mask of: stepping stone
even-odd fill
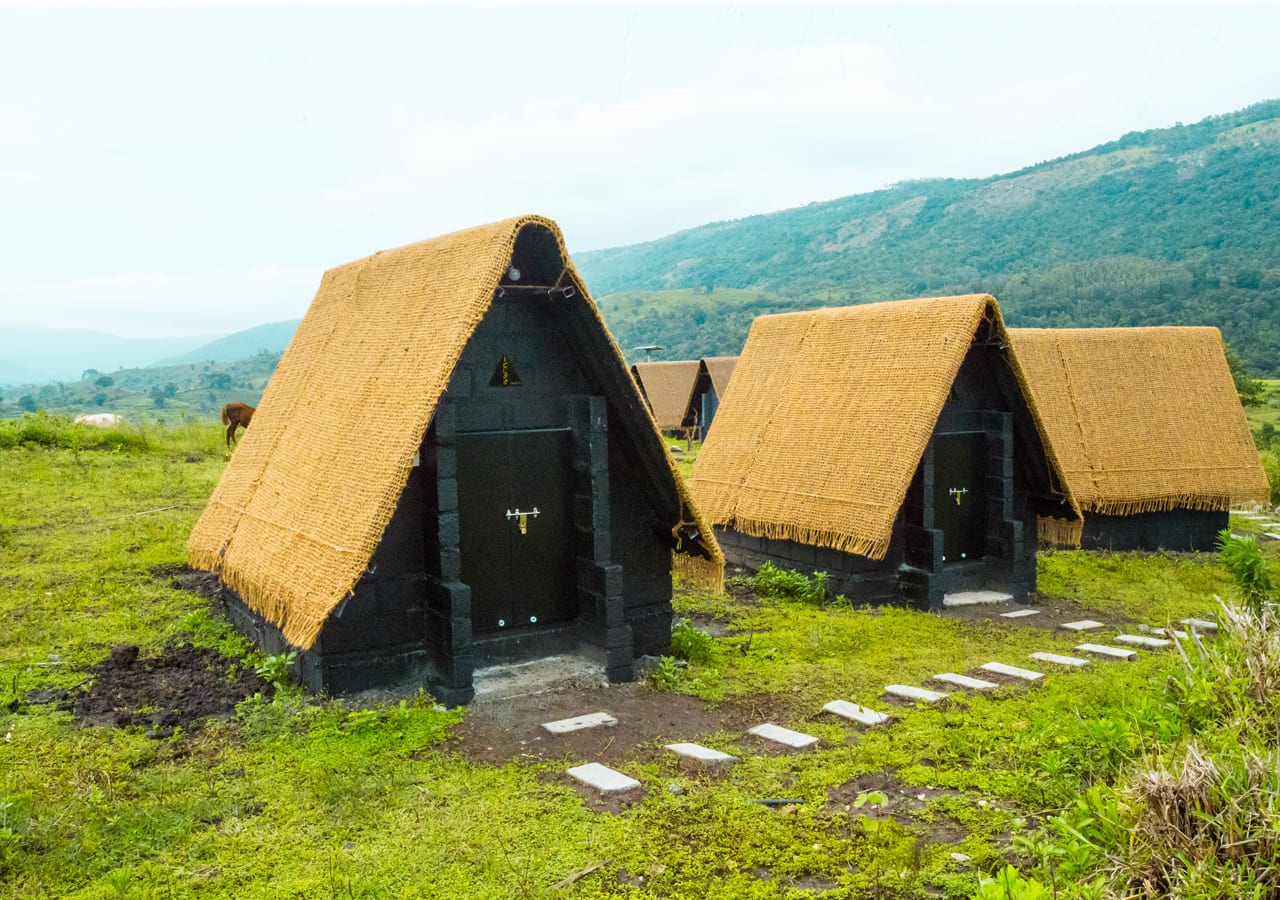
[[[865,726],[871,727],[883,724],[890,720],[892,716],[843,700],[834,700],[824,705],[823,710]]]
[[[1082,668],[1090,664],[1087,659],[1044,652],[1036,652],[1031,654],[1031,658],[1044,662],[1067,666],[1077,668]]]
[[[1191,640],[1187,631],[1178,629],[1158,628],[1154,628],[1152,633],[1166,637],[1176,637],[1182,640]]]
[[[1078,621],[1066,623],[1062,623],[1061,628],[1075,632],[1090,631],[1100,629],[1105,627],[1104,623],[1087,619]]]
[[[1264,531],[1262,536],[1270,540],[1280,540],[1280,533],[1272,532],[1269,531],[1265,532]]]
[[[1133,650],[1090,643],[1077,645],[1076,650],[1098,656],[1121,660],[1134,660],[1137,656],[1137,652]]]
[[[998,684],[969,676],[953,673],[941,673],[933,676],[933,680],[968,690],[984,691],[999,688]]]
[[[1179,624],[1193,628],[1197,631],[1216,634],[1218,630],[1218,624],[1214,621],[1192,618],[1182,619]]]
[[[572,718],[543,723],[542,727],[551,734],[564,734],[585,729],[604,726],[613,726],[617,724],[617,719],[603,711]]]
[[[670,750],[681,756],[712,767],[728,767],[738,760],[735,756],[710,748],[693,743],[684,742],[666,745],[666,749]]]
[[[1150,648],[1162,648],[1172,646],[1172,641],[1167,639],[1150,637],[1145,635],[1135,635],[1125,634],[1116,636],[1114,640],[1120,643],[1128,644]]]
[[[1030,682],[1036,681],[1045,677],[1042,673],[997,662],[990,662],[980,666],[982,670]]]
[[[926,702],[932,704],[937,703],[948,698],[948,694],[944,692],[939,692],[913,686],[897,684],[893,684],[885,686],[885,693],[904,699]]]
[[[1021,609],[999,614],[1001,617],[1008,618],[1021,618],[1040,614],[1041,610],[1037,609]]]
[[[995,604],[1011,602],[1014,597],[1010,594],[995,591],[983,590],[951,593],[943,596],[943,607],[958,607],[985,604]]]
[[[568,774],[576,780],[604,793],[613,793],[627,791],[640,787],[640,782],[622,773],[598,763],[589,763],[584,765],[568,769]]]
[[[794,749],[802,749],[812,746],[818,742],[819,738],[768,723],[750,728],[748,732],[769,741],[785,745]]]

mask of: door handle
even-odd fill
[[[527,533],[527,522],[528,518],[535,518],[539,516],[540,512],[536,506],[531,510],[523,511],[518,508],[514,510],[507,509],[505,517],[509,520],[514,518],[518,520],[520,531],[522,535]]]

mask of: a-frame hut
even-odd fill
[[[1227,527],[1231,502],[1267,502],[1270,490],[1228,367],[1218,330],[1209,326],[1075,329],[1011,329],[1012,345],[1068,486],[1085,514],[1081,546],[1087,549],[1213,550],[1218,532]]]
[[[721,357],[707,357],[700,360],[699,371],[690,403],[691,407],[686,417],[696,417],[700,431],[703,438],[711,426],[722,398],[727,390],[738,358],[737,356],[723,356]]]
[[[1043,442],[1034,406],[1029,404],[1007,348],[1006,332],[996,301],[988,295],[907,300],[756,318],[715,423],[694,465],[690,483],[702,511],[712,522],[728,560],[754,568],[767,560],[784,567],[830,573],[832,589],[858,602],[905,602],[926,609],[998,594],[1022,601],[1034,588],[1037,517],[1057,522],[1062,533],[1079,536],[1080,517]]]
[[[700,520],[620,353],[570,261],[555,223],[530,215],[456,233],[371,256],[328,271],[188,543],[192,565],[219,574],[232,618],[270,652],[300,649],[300,674],[309,687],[342,693],[378,686],[424,687],[445,703],[468,702],[478,666],[571,652],[595,657],[614,681],[632,678],[634,658],[668,651],[672,566],[712,589],[723,575],[723,557]]]
[[[699,372],[699,360],[681,360],[637,363],[630,369],[652,411],[654,417],[660,429],[665,432],[678,432],[695,426],[696,422],[691,410],[691,400]]]

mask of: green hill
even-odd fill
[[[260,353],[280,353],[287,347],[301,319],[292,320],[264,324],[240,331],[201,345],[180,355],[161,360],[153,365],[164,366],[204,362],[208,361],[227,362],[242,359]]]
[[[116,412],[135,424],[160,420],[168,422],[194,418],[217,418],[223,405],[234,400],[256,406],[282,354],[264,352],[229,362],[206,362],[124,369],[106,373],[92,372],[79,381],[57,382],[6,389],[0,397],[0,418],[14,418],[35,407],[56,414],[74,416],[80,413]]]
[[[751,309],[759,312],[966,292],[990,292],[998,297],[1009,323],[1016,326],[1217,325],[1256,373],[1280,377],[1280,100],[1188,125],[1131,134],[1091,150],[989,179],[913,181],[872,193],[691,229],[652,242],[574,255],[622,347],[654,343],[670,348],[663,358],[737,352],[745,338]],[[683,294],[648,294],[677,289]]]

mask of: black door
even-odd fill
[[[462,580],[471,587],[473,631],[479,633],[562,622],[576,615],[574,551],[571,497],[571,432],[567,429],[465,433],[458,435],[457,456]]]
[[[976,433],[936,434],[934,449],[934,526],[943,532],[943,555],[946,562],[957,562],[982,558],[985,549],[986,515],[985,486],[986,434]]]

